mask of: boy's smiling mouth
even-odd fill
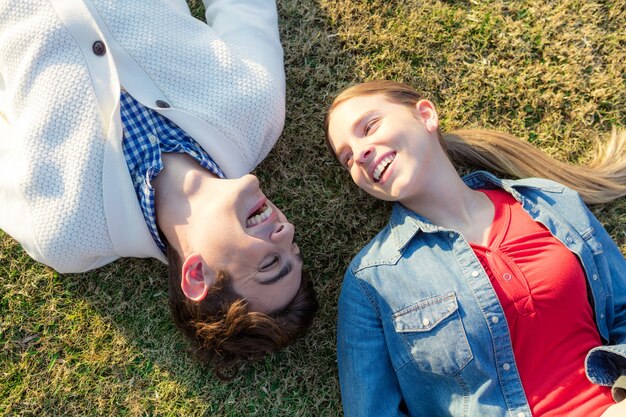
[[[264,203],[248,217],[246,221],[246,227],[253,227],[261,223],[265,220],[269,218],[274,212],[273,208],[266,203]]]

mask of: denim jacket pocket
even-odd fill
[[[396,332],[400,335],[411,354],[414,362],[424,371],[440,374],[452,374],[461,370],[473,357],[472,353],[458,309],[456,294],[452,292],[447,294],[426,299],[393,314],[393,321]]]

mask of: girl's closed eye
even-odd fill
[[[369,121],[368,122],[365,126],[364,129],[364,134],[367,135],[368,135],[374,132],[378,126],[378,123],[380,119],[376,118]]]

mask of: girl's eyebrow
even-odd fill
[[[358,131],[360,125],[364,123],[365,120],[371,116],[374,112],[375,114],[376,110],[368,110],[366,111],[359,116],[361,117],[356,118],[351,127],[353,133]]]

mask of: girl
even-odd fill
[[[626,195],[626,158],[626,135],[615,133],[587,167],[576,167],[555,161],[523,141],[502,133],[473,130],[441,135],[435,106],[406,85],[389,81],[373,81],[346,89],[334,100],[326,119],[326,143],[360,188],[377,198],[395,202],[389,223],[354,259],[346,272],[339,303],[338,340],[338,363],[344,409],[347,416],[449,415],[458,416],[523,416],[540,415],[595,416],[624,415],[626,403],[615,404],[610,388],[626,373],[626,261],[611,238],[581,200],[578,193],[587,203],[602,203]],[[481,170],[460,179],[451,161],[470,163],[526,180],[504,180]],[[615,386],[616,400],[621,393]]]

